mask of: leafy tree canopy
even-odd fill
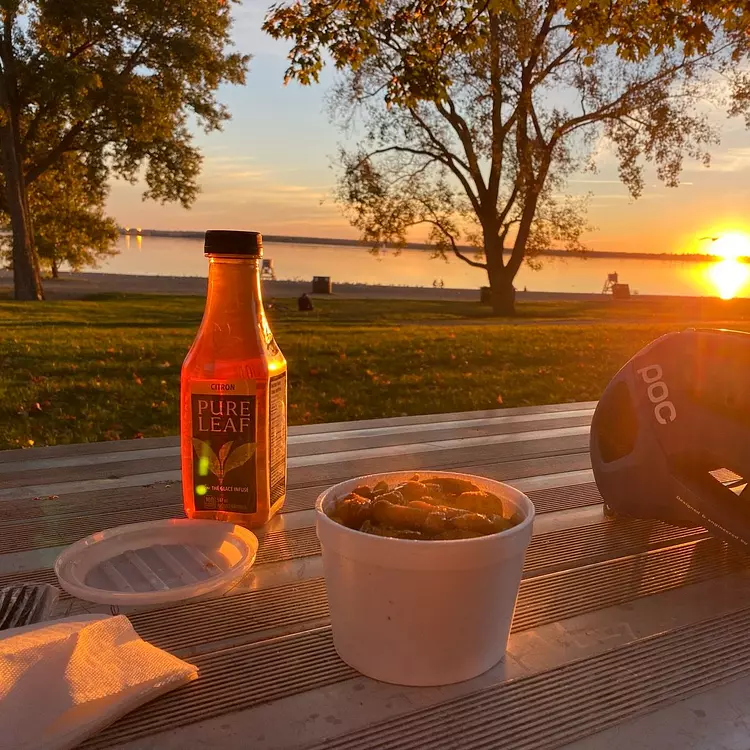
[[[730,107],[736,115],[747,111],[750,87],[740,62],[746,53],[747,9],[738,3],[727,6],[705,0],[584,1],[550,0],[302,0],[272,6],[264,27],[272,36],[292,42],[287,80],[314,83],[328,58],[342,72],[331,103],[334,117],[361,137],[354,148],[342,149],[337,196],[353,223],[374,246],[386,243],[404,244],[407,232],[416,225],[429,225],[437,255],[452,254],[487,271],[496,313],[513,313],[513,280],[523,261],[556,244],[579,250],[586,215],[580,200],[564,195],[566,181],[573,172],[596,168],[596,150],[603,146],[615,152],[622,181],[635,198],[643,191],[645,165],[651,161],[664,184],[677,186],[685,155],[706,162],[718,134],[709,116],[710,106]],[[475,246],[473,258],[459,242]]]
[[[5,209],[12,225],[17,294],[38,297],[41,291],[34,277],[35,248],[29,191],[48,171],[57,169],[58,178],[70,171],[71,163],[59,166],[66,155],[75,154],[81,169],[106,181],[113,174],[135,182],[140,178],[146,183],[145,198],[191,205],[197,195],[201,156],[191,136],[191,125],[215,131],[230,115],[215,95],[221,84],[243,84],[249,57],[230,50],[231,7],[235,0],[19,0],[2,0],[0,39],[0,139]],[[96,194],[89,197],[92,206],[101,206]]]
[[[36,180],[29,191],[30,208],[34,218],[36,246],[42,267],[56,275],[63,265],[74,271],[97,265],[99,261],[117,253],[116,244],[119,234],[116,222],[105,214],[104,205],[108,192],[104,171],[90,171],[76,153],[66,153],[59,161]],[[6,241],[2,250],[7,264],[11,264],[12,244]]]

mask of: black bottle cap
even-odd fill
[[[204,247],[204,255],[227,255],[257,257],[262,257],[262,235],[258,232],[230,230],[209,230],[205,232]]]

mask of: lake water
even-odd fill
[[[524,266],[516,278],[516,288],[532,291],[600,293],[608,273],[618,273],[620,282],[629,284],[632,291],[642,294],[663,294],[689,296],[750,296],[750,265],[729,261],[711,263],[613,258],[568,258],[551,257],[543,259],[543,268],[538,272]],[[333,282],[432,287],[434,282],[442,282],[446,288],[477,288],[488,283],[483,270],[473,268],[457,259],[446,261],[430,258],[429,252],[413,250],[376,257],[359,247],[274,243],[266,242],[263,255],[272,260],[278,280],[309,280],[314,276],[330,276]],[[121,237],[119,243],[120,253],[102,264],[98,271],[121,274],[185,276],[206,276],[207,262],[202,253],[202,239],[147,237]]]

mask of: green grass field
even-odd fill
[[[314,313],[298,314],[293,300],[277,300],[269,319],[290,365],[289,415],[292,424],[506,407],[596,399],[615,372],[639,348],[662,333],[695,324],[750,331],[750,300],[632,300],[628,302],[555,302],[520,305],[518,319],[503,323],[488,318],[486,309],[472,303],[347,300],[316,300]],[[61,301],[31,304],[0,300],[0,448],[171,435],[178,431],[179,368],[202,316],[203,300],[196,297],[136,296],[107,296],[79,301]]]

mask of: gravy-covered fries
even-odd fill
[[[349,528],[375,535],[420,540],[468,539],[501,532],[515,526],[521,520],[504,515],[503,503],[496,495],[483,491],[471,481],[457,478],[414,475],[407,481],[390,485],[382,481],[371,487],[362,484],[345,496],[335,500],[327,512],[331,519]]]

